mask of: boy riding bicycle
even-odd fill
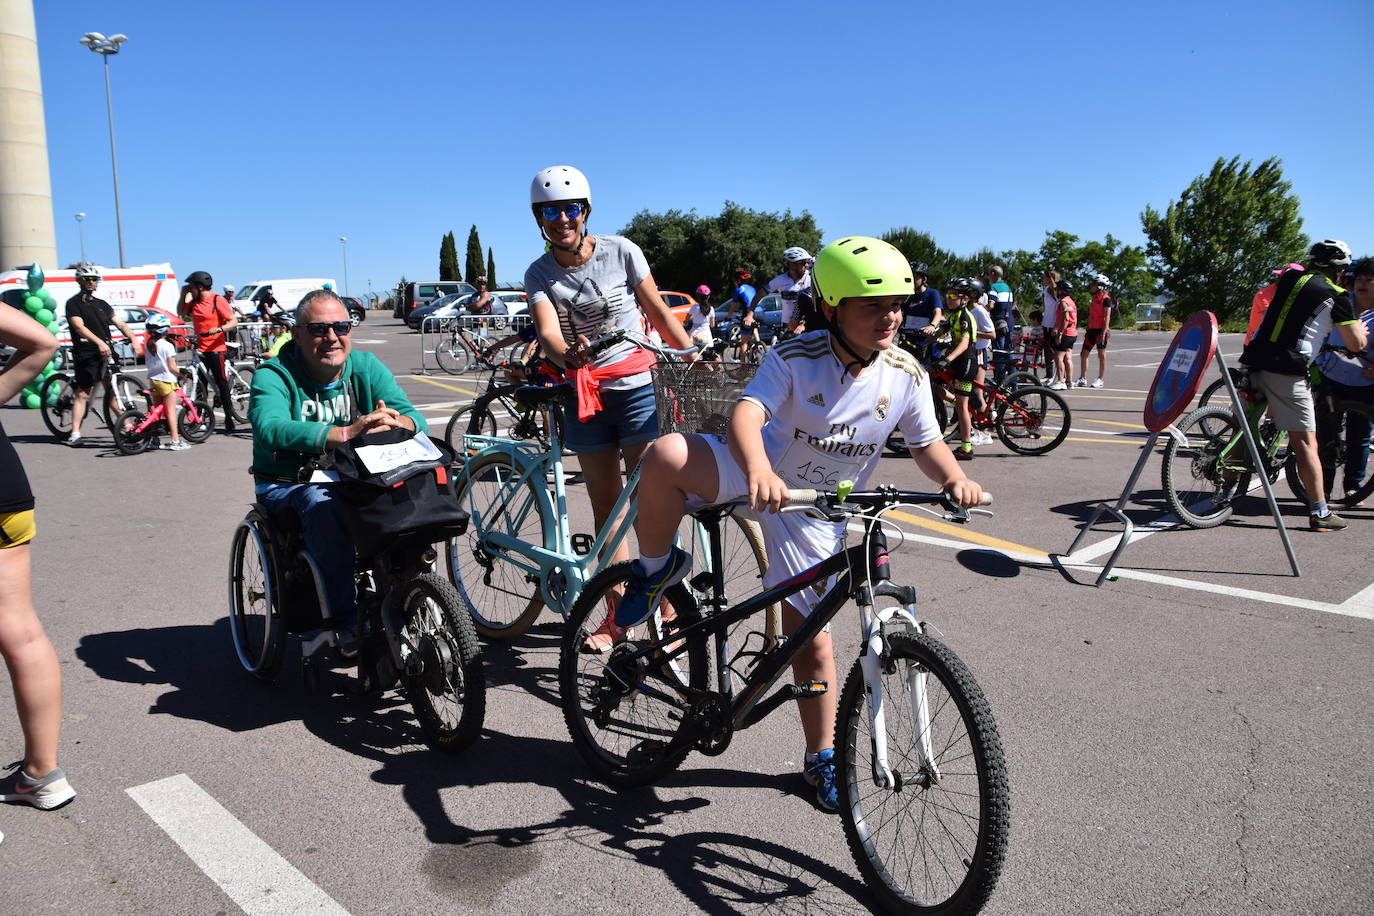
[[[982,488],[966,478],[939,433],[926,374],[910,355],[895,345],[903,306],[912,289],[911,269],[897,248],[876,239],[850,236],[825,247],[816,260],[812,275],[829,328],[807,332],[770,350],[736,406],[725,437],[675,434],[660,438],[645,454],[639,491],[637,531],[641,553],[614,619],[623,631],[648,620],[664,591],[690,573],[691,558],[672,543],[684,511],[717,502],[748,500],[741,513],[759,519],[770,561],[764,585],[777,585],[834,554],[845,538],[845,526],[798,513],[781,514],[791,487],[833,488],[845,478],[862,488],[876,466],[890,432],[900,426],[920,469],[967,507],[978,504]],[[836,674],[829,634],[823,633],[801,651],[792,665],[797,682],[825,681],[832,690],[799,706],[806,746],[805,779],[817,789],[817,802],[828,811],[838,807],[833,758]],[[812,610],[820,594],[808,591],[793,597],[784,609],[784,629],[793,633]]]

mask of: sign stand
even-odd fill
[[[1067,551],[1069,557],[1075,552],[1105,511],[1122,523],[1123,529],[1119,541],[1095,581],[1099,588],[1107,579],[1133,535],[1134,524],[1124,511],[1134,492],[1137,482],[1161,435],[1166,432],[1183,446],[1187,444],[1186,436],[1173,424],[1192,401],[1208,366],[1215,357],[1227,390],[1254,468],[1261,469],[1264,464],[1222,354],[1216,347],[1216,318],[1209,312],[1198,312],[1191,316],[1180,329],[1160,365],[1144,413],[1145,424],[1151,432],[1116,504],[1099,503]],[[1301,572],[1267,474],[1261,471],[1259,477],[1294,575],[1300,576]]]

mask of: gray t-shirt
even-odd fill
[[[550,250],[530,265],[525,274],[525,287],[530,305],[543,301],[552,304],[559,318],[563,339],[571,345],[580,334],[590,340],[617,329],[643,333],[643,317],[634,294],[634,288],[651,274],[642,249],[627,238],[610,235],[599,235],[595,237],[595,249],[589,263],[571,270],[558,264]],[[598,367],[613,366],[635,350],[635,345],[625,341],[598,355],[591,365]],[[613,390],[627,390],[649,384],[651,376],[647,373],[602,381],[602,387]]]

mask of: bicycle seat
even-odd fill
[[[519,387],[514,394],[515,399],[521,404],[533,407],[544,406],[559,399],[572,390],[572,383],[564,382],[550,386],[527,385]]]

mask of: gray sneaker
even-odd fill
[[[163,447],[164,450],[177,451],[185,451],[191,449],[191,445],[184,440],[178,440],[169,443]]]
[[[9,775],[0,780],[0,802],[24,802],[44,810],[55,809],[71,801],[77,795],[68,782],[62,769],[56,768],[37,780],[32,778],[22,770],[23,761],[18,761],[5,768],[12,771]]]
[[[1324,531],[1336,531],[1343,530],[1348,527],[1348,523],[1333,512],[1323,517],[1319,517],[1315,515],[1310,515],[1310,526],[1311,530],[1319,532]]]

